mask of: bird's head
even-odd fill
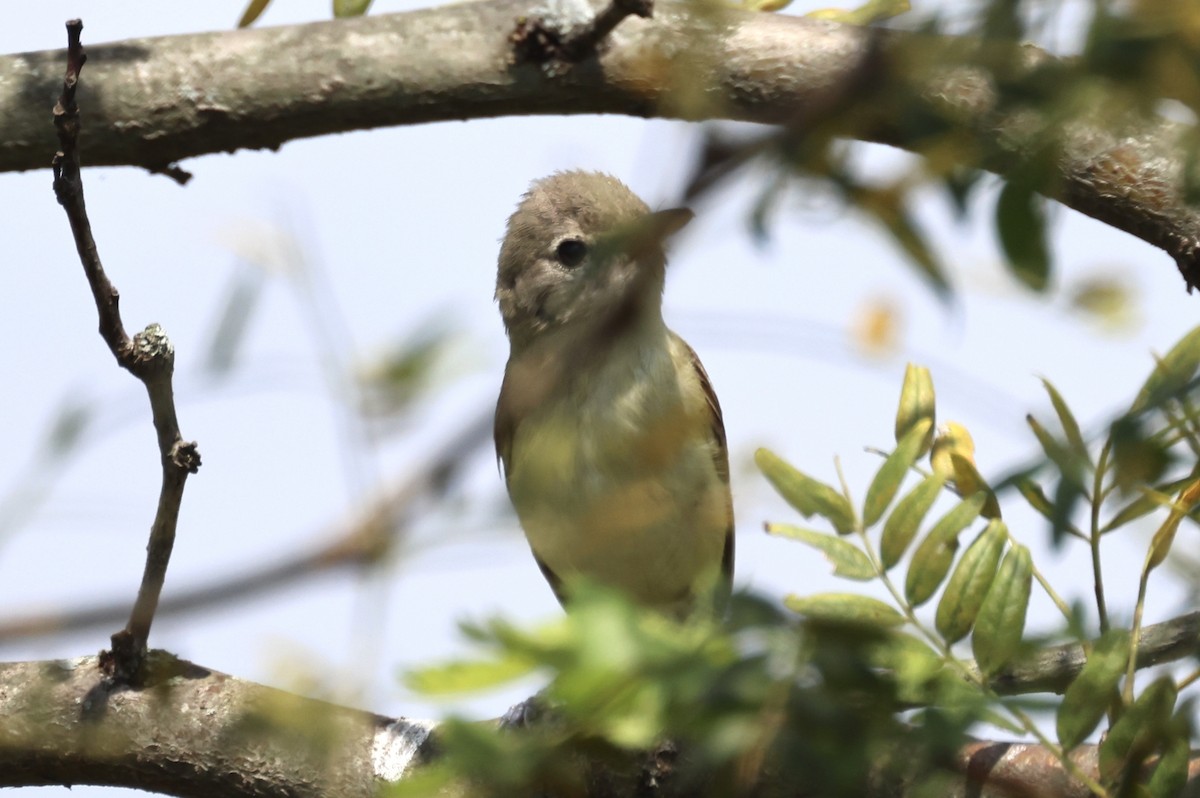
[[[665,267],[664,240],[692,219],[692,212],[683,208],[654,212],[619,180],[598,172],[568,171],[534,182],[509,220],[499,257],[496,296],[508,335],[515,349],[555,332],[633,323],[648,313],[659,319]]]

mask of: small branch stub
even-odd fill
[[[585,24],[563,30],[548,19],[521,17],[510,37],[514,50],[513,63],[529,62],[542,65],[550,76],[564,73],[571,65],[597,53],[602,42],[627,16],[651,17],[653,13],[653,0],[611,0],[610,4],[594,18]]]

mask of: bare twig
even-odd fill
[[[197,472],[201,459],[195,443],[182,441],[175,410],[172,383],[174,349],[160,325],[151,324],[131,339],[126,332],[119,311],[119,293],[106,274],[98,255],[85,205],[78,150],[80,119],[75,97],[80,72],[87,58],[80,40],[82,21],[73,19],[67,23],[68,43],[67,68],[61,96],[52,111],[61,149],[53,158],[54,191],[70,222],[77,250],[97,306],[100,333],[119,365],[143,382],[147,389],[162,462],[162,483],[156,515],[152,524],[143,579],[126,628],[112,636],[111,674],[121,682],[137,678],[172,550],[186,475]]]
[[[425,465],[394,485],[356,513],[352,519],[337,525],[325,536],[325,540],[310,550],[288,556],[273,564],[163,596],[158,608],[158,617],[202,610],[255,596],[319,574],[372,564],[393,549],[409,522],[418,503],[434,500],[442,496],[473,454],[491,441],[492,412],[490,408],[470,420]],[[0,622],[0,645],[21,640],[119,623],[128,613],[128,600],[89,603],[87,607],[13,618]]]

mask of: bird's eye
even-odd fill
[[[556,256],[559,262],[564,266],[570,268],[578,266],[586,256],[588,248],[585,242],[576,238],[568,238],[560,242],[556,249]]]

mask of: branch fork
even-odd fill
[[[52,112],[61,148],[52,161],[54,193],[68,216],[76,247],[96,305],[101,335],[119,365],[143,382],[148,392],[162,466],[162,483],[157,511],[151,529],[143,578],[127,627],[112,636],[112,649],[99,660],[104,672],[117,683],[138,684],[143,675],[149,631],[158,604],[175,536],[186,476],[197,471],[201,463],[196,444],[182,440],[174,404],[172,381],[175,348],[161,326],[153,323],[131,338],[127,333],[119,312],[119,293],[106,274],[97,251],[85,205],[78,149],[81,126],[76,94],[80,72],[87,58],[81,43],[82,21],[67,21],[68,44],[67,67],[60,97]]]

